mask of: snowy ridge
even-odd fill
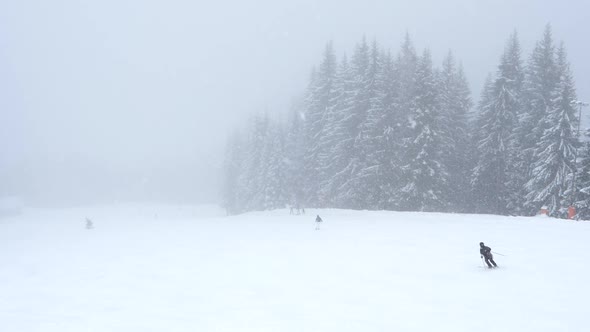
[[[130,207],[101,207],[60,210],[25,210],[24,215],[0,219],[0,319],[3,331],[419,331],[585,331],[589,297],[587,257],[589,250],[590,223],[564,221],[555,219],[433,213],[353,211],[331,209],[306,211],[306,215],[289,215],[289,210],[254,212],[228,217],[214,207],[162,207],[137,205]],[[479,241],[484,241],[494,251],[506,255],[494,257],[501,269],[493,270],[483,269],[478,250]],[[89,231],[84,228],[84,217],[93,218],[95,228]],[[324,220],[319,231],[313,230],[316,213]]]

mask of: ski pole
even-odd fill
[[[482,261],[482,264],[484,268],[486,267],[483,257],[484,256],[480,256]]]
[[[502,256],[506,256],[506,255],[492,251],[492,253]]]

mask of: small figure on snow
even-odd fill
[[[87,218],[85,219],[86,223],[86,229],[91,230],[89,229],[93,229],[93,223],[91,219]]]
[[[290,205],[289,206],[291,215],[296,214],[296,215],[305,214],[305,210],[297,201],[297,203]]]
[[[315,218],[316,226],[315,230],[319,230],[320,228],[320,223],[323,221],[319,215],[317,215],[316,220]]]
[[[493,259],[493,256],[490,247],[485,246],[483,242],[480,242],[480,249],[481,259],[485,258],[485,262],[488,266],[488,268],[498,267],[497,266],[497,265]]]

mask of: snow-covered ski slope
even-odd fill
[[[524,218],[477,215],[351,211],[345,210],[308,210],[306,215],[290,215],[288,210],[250,213],[231,217],[212,207],[125,206],[120,207],[49,210],[27,210],[20,216],[0,219],[0,330],[6,332],[66,332],[97,331],[104,332],[191,331],[352,331],[356,332],[379,331],[589,331],[590,303],[590,223],[540,218]],[[500,268],[495,270],[484,269],[477,250],[480,240],[506,256],[495,255]],[[314,230],[316,213],[324,219],[319,231]],[[95,229],[85,230],[85,217],[92,219]]]

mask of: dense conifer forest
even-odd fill
[[[233,214],[249,211],[282,208],[288,205],[378,210],[460,212],[511,215],[534,215],[545,205],[551,216],[565,217],[569,206],[577,207],[577,218],[590,218],[590,146],[580,136],[575,84],[563,43],[554,42],[549,24],[529,56],[523,56],[516,31],[509,37],[494,72],[488,78],[478,98],[472,97],[461,63],[450,51],[440,65],[434,64],[429,50],[417,51],[408,35],[395,53],[382,48],[377,41],[360,40],[350,57],[338,57],[330,41],[326,46],[321,61],[312,74],[303,100],[292,108],[289,120],[284,123],[273,120],[267,114],[255,116],[228,140],[225,159],[223,201],[228,213]]]

